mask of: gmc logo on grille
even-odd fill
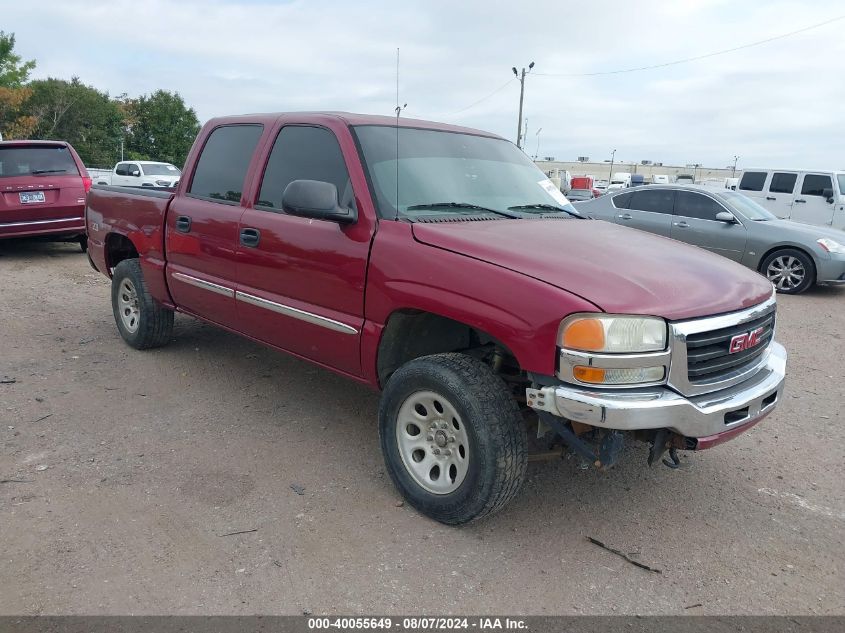
[[[754,347],[760,343],[760,337],[764,331],[764,327],[760,327],[752,331],[734,336],[730,339],[729,353],[732,354],[738,353]]]

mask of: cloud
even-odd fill
[[[180,91],[203,119],[230,113],[309,109],[391,113],[395,102],[396,46],[400,47],[400,100],[408,103],[407,116],[429,117],[491,130],[512,139],[515,135],[519,85],[516,81],[469,109],[508,80],[511,66],[537,64],[526,85],[525,111],[529,128],[527,150],[545,155],[606,157],[614,147],[624,159],[725,166],[738,154],[742,165],[844,167],[840,145],[845,88],[836,60],[845,59],[845,21],[761,46],[664,69],[593,77],[554,76],[643,66],[736,46],[832,18],[842,9],[836,2],[729,2],[722,0],[621,4],[605,0],[584,4],[488,2],[273,2],[202,0],[91,3],[87,0],[57,0],[4,7],[4,30],[16,32],[21,54],[38,60],[37,76],[78,77],[113,94],[139,94],[161,88]]]

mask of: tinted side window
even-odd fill
[[[115,174],[123,176],[128,175],[128,168],[127,164],[123,163],[121,163],[117,165]]]
[[[745,172],[739,184],[739,189],[749,191],[762,191],[767,174],[766,172]]]
[[[341,206],[348,207],[355,204],[348,172],[337,139],[332,132],[324,128],[301,126],[287,126],[282,129],[276,140],[268,161],[256,206],[277,210],[282,210],[282,195],[289,182],[302,179],[324,181],[335,185]]]
[[[831,177],[826,175],[805,174],[801,192],[804,195],[823,196],[823,189],[832,189],[832,182]]]
[[[634,193],[622,193],[624,194],[619,194],[612,197],[612,202],[615,207],[619,209],[627,209],[629,206],[630,200],[633,194]]]
[[[778,173],[774,173],[770,184],[769,191],[775,193],[793,193],[797,178],[797,174],[789,173]]]
[[[710,197],[697,193],[685,191],[679,191],[676,193],[675,208],[675,215],[691,218],[710,220],[714,220],[717,213],[726,210]]]
[[[141,174],[141,170],[139,165],[137,164],[130,164],[128,167],[129,171],[129,175]]]
[[[248,167],[263,130],[262,125],[233,125],[217,128],[211,133],[197,162],[189,193],[199,197],[229,202],[239,202],[242,194],[244,181]]]
[[[674,191],[662,189],[652,189],[633,192],[631,200],[628,208],[632,210],[639,210],[653,212],[657,213],[672,214],[673,208]]]

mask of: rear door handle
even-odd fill
[[[675,222],[672,224],[676,227],[681,228],[687,228],[689,227],[688,223],[684,221],[679,221],[681,222]]]
[[[804,199],[797,199],[793,202],[798,203],[806,203],[806,200]]]
[[[254,228],[245,228],[240,230],[240,243],[244,246],[253,248],[258,246],[260,239],[260,231]]]
[[[626,213],[625,214],[621,214],[617,216],[620,219],[627,220],[631,220],[632,218],[632,216],[630,214]]]
[[[176,220],[175,227],[177,231],[184,233],[190,232],[191,226],[191,218],[187,216],[178,216]]]
[[[771,201],[776,201],[776,197],[767,196],[766,199],[766,200]]]

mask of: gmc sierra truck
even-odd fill
[[[764,277],[717,255],[661,237],[583,217],[540,170],[513,144],[489,133],[431,122],[339,113],[297,113],[216,118],[204,125],[187,159],[184,174],[175,191],[94,186],[86,202],[90,263],[112,279],[112,307],[119,334],[135,349],[163,346],[171,337],[175,310],[185,313],[312,362],[382,391],[378,417],[381,448],[391,479],[412,506],[438,521],[457,525],[501,509],[516,493],[526,474],[528,433],[547,434],[601,469],[614,465],[627,437],[645,442],[649,462],[678,463],[676,450],[704,450],[746,431],[774,410],[783,393],[786,350],[774,340],[776,309],[773,287]]]

